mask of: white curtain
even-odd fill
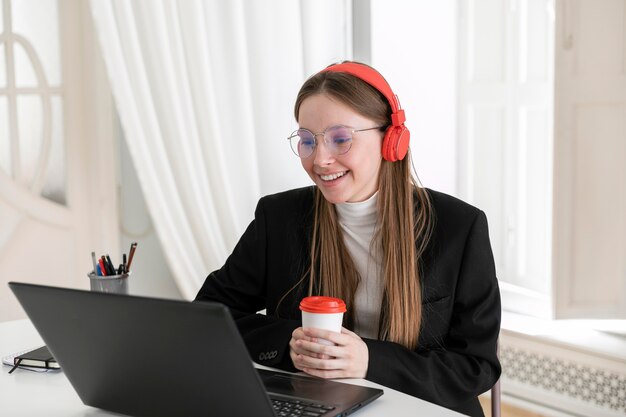
[[[348,1],[284,0],[263,1],[225,0],[204,1],[196,0],[91,0],[91,9],[120,119],[147,205],[169,265],[184,298],[193,298],[209,272],[221,266],[252,217],[259,196],[308,183],[297,159],[293,156],[285,139],[294,128],[292,106],[299,86],[306,77],[329,63],[348,58],[350,49]]]

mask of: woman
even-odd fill
[[[208,276],[196,299],[221,302],[230,307],[253,359],[261,364],[325,378],[363,378],[469,415],[484,415],[476,396],[492,387],[501,373],[495,349],[500,325],[500,298],[484,212],[450,196],[420,187],[412,177],[408,148],[409,136],[399,102],[382,76],[369,66],[351,61],[329,66],[305,81],[295,102],[295,116],[300,128],[290,136],[292,147],[315,186],[263,197],[258,204],[255,217],[223,267]],[[301,327],[299,301],[307,295],[324,295],[342,298],[348,307],[341,334]],[[335,346],[318,343],[318,338],[330,340]],[[266,316],[254,313],[267,308]]]

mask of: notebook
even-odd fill
[[[11,359],[10,363],[13,368],[8,372],[11,373],[19,366],[24,367],[46,369],[44,370],[53,369],[60,369],[58,364],[47,348],[47,346],[41,346],[41,347],[29,350],[7,357],[3,358],[3,363],[5,363],[5,359]]]
[[[10,287],[83,403],[87,405],[132,416],[218,416],[267,417],[279,415],[274,409],[292,410],[296,413],[306,411],[305,415],[344,416],[364,406],[382,395],[382,390],[303,376],[256,369],[228,309],[220,303],[202,303],[95,292],[22,283],[10,282]]]

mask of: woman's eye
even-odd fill
[[[333,140],[334,144],[338,145],[342,145],[350,142],[351,138],[349,137],[340,136],[338,137],[334,137]]]

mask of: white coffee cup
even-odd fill
[[[338,298],[322,296],[310,296],[304,298],[301,302],[299,307],[302,313],[302,328],[314,328],[327,330],[340,333],[342,325],[343,315],[347,310],[344,301]],[[318,339],[319,343],[333,345],[334,343],[324,339]]]

